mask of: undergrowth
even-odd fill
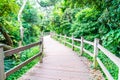
[[[34,47],[30,49],[26,50],[22,52],[21,53],[20,58],[18,59],[10,58],[6,58],[5,61],[5,71],[7,71],[14,67],[15,66],[21,63],[31,57],[35,55],[36,53],[37,55],[39,51],[39,47],[37,46],[38,47]],[[25,66],[23,67],[19,70],[9,76],[8,76],[6,80],[16,80],[24,74],[37,63],[40,59],[41,58],[36,58],[36,59],[29,63]],[[17,56],[16,54],[15,56]]]

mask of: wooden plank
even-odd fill
[[[23,51],[32,47],[36,46],[43,43],[42,42],[42,41],[35,43],[27,45],[27,46],[20,47],[18,48],[6,51],[4,53],[5,56],[10,56],[21,51]]]
[[[120,66],[120,59],[117,57],[112,53],[99,44],[98,47],[107,57],[111,59],[111,61],[112,61],[118,66]]]
[[[51,37],[51,32],[44,32],[43,36],[44,35],[45,36],[50,35]]]
[[[90,55],[92,58],[93,56],[93,54],[89,51],[84,48],[83,47],[83,51]]]
[[[63,38],[66,36],[63,35],[59,35]]]
[[[97,58],[97,62],[98,62],[102,70],[105,74],[107,76],[108,80],[114,80],[110,73],[109,72],[104,65],[100,60],[101,59]]]
[[[54,33],[50,32],[50,36],[52,39],[53,35],[53,34]]]
[[[74,52],[74,35],[72,33],[72,49]]]
[[[89,45],[94,45],[94,43],[86,40],[84,40],[84,43],[91,44]]]
[[[83,53],[84,43],[83,44],[84,39],[85,38],[81,37],[81,44],[80,51],[80,55],[84,54]]]
[[[44,44],[45,48],[45,50],[47,57],[45,57],[44,62],[43,64],[37,64],[24,75],[23,75],[21,79],[17,79],[20,80],[91,80],[89,79],[93,80],[97,79],[95,80],[98,80],[102,78],[96,79],[97,77],[94,79],[93,76],[93,75],[90,71],[90,67],[86,67],[88,66],[83,62],[88,62],[85,60],[88,60],[81,57],[80,59],[75,53],[76,52],[71,51],[71,49],[62,45],[56,41],[52,39],[49,38],[49,36],[44,39],[45,46]],[[41,79],[41,78],[45,78],[46,79]],[[31,77],[32,75],[32,79]]]
[[[62,42],[62,38],[60,33],[59,41]]]
[[[66,36],[67,39],[71,39],[73,38],[69,37]]]
[[[64,37],[64,45],[66,45],[66,34]]]
[[[82,42],[80,41],[82,40],[75,38],[73,39],[76,41]]]
[[[95,38],[94,41],[94,49],[93,62],[93,68],[97,68],[98,64],[97,63],[97,59],[98,53],[98,49],[97,45],[99,44],[99,39]]]
[[[38,45],[40,46],[40,51],[42,52],[41,55],[43,56],[40,56],[40,63],[43,63],[43,57],[44,47],[43,43],[44,39],[43,41],[43,35],[40,39],[41,42],[42,40],[42,44]]]
[[[4,58],[3,49],[3,45],[0,45],[0,80],[5,80],[5,76],[4,65]]]
[[[61,36],[57,34],[56,34],[56,36]]]
[[[15,72],[21,68],[26,65],[33,60],[42,55],[42,52],[40,52],[40,53],[35,55],[35,56],[32,57],[20,64],[10,70],[6,72],[5,73],[7,78],[10,74],[11,74]]]
[[[66,42],[68,44],[72,46],[72,43]]]
[[[80,47],[75,45],[74,46],[74,47],[80,49]]]

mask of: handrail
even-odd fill
[[[103,53],[104,51],[104,54],[108,57],[118,66],[120,66],[120,59],[113,54],[109,51],[99,44],[98,47]]]
[[[30,62],[37,58],[38,57],[40,57],[43,53],[43,37],[41,37],[40,41],[35,43],[30,44],[26,46],[21,47],[14,49],[6,51],[3,51],[3,48],[1,44],[0,47],[0,62],[1,60],[0,65],[0,80],[5,80],[6,78],[7,77],[21,68],[26,65]],[[29,49],[36,46],[39,45],[40,47],[40,52],[32,57],[30,58],[18,65],[6,72],[4,70],[4,55],[5,57],[10,56],[14,54],[22,51],[25,50]]]
[[[67,44],[72,45],[70,42],[66,42]]]
[[[81,47],[74,45],[74,47],[79,49]]]
[[[80,41],[82,40],[75,38],[73,39],[76,41],[82,42]]]
[[[83,51],[90,55],[92,58],[93,56],[93,54],[89,51],[84,48],[83,47]]]
[[[93,58],[93,67],[95,68],[98,66],[96,64],[98,63],[105,74],[108,79],[111,80],[115,80],[113,78],[107,69],[97,55],[98,55],[98,50],[101,50],[111,61],[117,65],[119,69],[118,76],[118,80],[120,80],[120,58],[117,57],[112,53],[106,49],[101,45],[99,44],[99,40],[97,39],[94,40],[94,42],[89,41],[85,40],[82,36],[81,39],[77,39],[72,36],[73,37],[67,37],[65,34],[64,39],[61,40],[63,40],[65,45],[67,44],[71,45],[73,50],[74,50],[74,47],[80,49],[80,51],[81,53],[79,54],[83,54],[83,52],[87,53],[89,55]],[[86,43],[93,46],[94,48],[94,52],[92,53],[84,48],[83,43]],[[75,45],[74,42],[75,41],[80,41],[81,42],[81,46],[80,47]],[[66,41],[68,40],[65,39],[71,39],[72,41],[72,43]],[[58,35],[58,34],[56,35],[60,37],[60,40],[62,35]],[[54,34],[53,36],[55,36]]]
[[[7,78],[10,74],[11,74],[15,72],[21,68],[26,65],[30,62],[37,58],[38,57],[42,55],[42,52],[38,53],[40,54],[37,54],[34,56],[25,61],[18,65],[6,72],[5,73]]]
[[[20,47],[18,48],[5,51],[4,54],[6,56],[10,56],[21,51],[23,51],[32,47],[36,46],[40,44],[42,44],[41,40],[40,42],[33,43],[26,46]]]
[[[83,42],[94,46],[94,43],[86,40],[83,41]]]
[[[105,76],[109,77],[109,80],[115,80],[113,78],[107,69],[99,58],[97,58],[97,61],[102,69],[102,71],[107,75]]]
[[[71,37],[67,37],[65,38],[72,39]]]

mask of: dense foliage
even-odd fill
[[[23,3],[22,2],[24,1],[20,0],[0,0],[0,43],[1,43],[7,46],[7,49],[4,50],[7,50],[12,48],[10,47],[14,48],[19,46],[20,36],[20,28],[18,20],[18,13]],[[22,25],[24,29],[24,32],[23,45],[26,45],[36,41],[39,41],[40,37],[41,28],[41,24],[40,23],[42,19],[42,14],[38,12],[39,8],[37,9],[32,5],[36,4],[34,3],[29,2],[32,0],[28,0],[28,1],[22,13],[21,19],[22,21]],[[38,53],[39,49],[39,47],[35,47],[37,48],[33,48],[29,50],[27,50],[23,52],[22,51],[20,57],[17,56],[19,55],[15,55],[8,57],[6,57],[4,61],[5,61],[5,71],[9,70],[10,69],[24,61],[37,53]],[[34,66],[32,65],[38,62],[38,60],[36,60],[32,62],[26,66],[25,67],[14,74],[7,78],[7,80],[15,80],[21,76],[23,74],[31,67]],[[33,0],[32,2],[34,2]]]
[[[41,37],[40,36],[41,27],[40,22],[42,19],[42,15],[37,13],[37,9],[36,11],[35,8],[34,8],[29,4],[27,4],[23,12],[23,20],[24,34],[24,40],[25,44],[29,44],[30,43],[39,40],[37,38]]]
[[[54,9],[53,12],[50,23],[50,30],[59,34],[70,36],[74,35],[74,37],[79,38],[83,35],[85,39],[92,41],[95,39],[93,38],[99,38],[100,40],[100,44],[101,44],[118,57],[120,57],[120,36],[120,0],[101,0],[103,1],[97,0],[64,0],[59,3],[61,4],[57,4]],[[117,80],[118,76],[118,67],[108,58],[101,52],[99,52],[99,57],[107,68],[115,80]],[[91,51],[93,51],[93,49],[89,46],[85,44],[85,48]],[[84,55],[89,58],[89,56],[87,55],[88,56]],[[78,42],[77,46],[79,44]]]
[[[20,35],[15,33],[18,33],[18,26],[17,28],[18,24],[16,19],[17,15],[17,12],[19,8],[19,7],[15,2],[15,0],[11,0],[9,3],[7,0],[0,0],[0,31],[1,33],[0,34],[1,38],[0,36],[0,41],[11,46],[13,46],[13,43],[15,39],[15,35],[17,37],[16,40],[20,39],[19,38],[19,36],[17,35]],[[10,39],[11,37],[13,40],[13,41]],[[15,23],[17,24],[14,24]],[[1,35],[2,34],[4,35]],[[13,36],[10,36],[11,35]]]
[[[18,18],[17,18],[19,10],[21,6],[19,6],[23,3],[17,3],[16,0],[11,0],[10,2],[7,0],[0,0],[0,37],[1,35],[0,40],[1,42],[8,45],[13,47],[14,46],[18,46],[18,43],[20,39],[20,32],[19,28],[21,27],[19,27]],[[35,10],[35,9],[30,2],[28,2],[22,14],[22,19],[24,30],[24,42],[22,43],[27,44],[31,42],[35,41],[35,39],[39,36],[40,32],[40,27],[41,27],[39,22],[41,21],[42,15]]]
[[[97,0],[96,1],[92,0],[83,0],[85,1],[79,0],[64,0],[60,3],[62,4],[56,5],[56,6],[53,12],[53,17],[52,15],[50,26],[51,24],[51,30],[55,31],[55,32],[69,35],[74,34],[75,37],[79,38],[80,36],[84,36],[85,38],[89,40],[93,40],[95,38],[99,38],[101,43],[107,48],[115,54],[115,55],[120,56],[120,51],[119,53],[120,45],[120,41],[119,39],[120,35],[119,30],[120,32],[120,5],[119,7],[120,1],[118,0],[105,0],[101,1]]]
[[[39,47],[37,46],[38,47],[34,47],[30,49],[26,50],[25,51],[21,53],[21,55],[20,59],[15,60],[17,59],[14,58],[12,59],[6,58],[5,61],[5,69],[6,71],[9,70],[9,69],[14,67],[15,66],[16,66],[22,62],[23,62],[33,56],[39,52]],[[20,77],[25,73],[33,66],[41,59],[39,58],[38,58],[34,60],[19,70],[12,74],[8,77],[7,78],[6,80],[16,80]]]
[[[33,42],[39,40],[40,32],[43,31],[48,31],[50,30],[59,34],[61,33],[61,34],[65,35],[70,36],[73,34],[75,38],[80,38],[80,36],[84,36],[85,39],[92,41],[93,41],[95,37],[100,39],[100,44],[101,44],[116,55],[116,56],[120,57],[120,7],[120,0],[34,0],[28,0],[28,1],[22,13],[21,19],[23,24],[22,25],[24,29],[24,32],[23,45],[25,45]],[[18,43],[20,40],[20,27],[18,21],[18,13],[20,8],[22,4],[22,0],[0,0],[0,43],[5,44],[9,46],[16,47],[18,47]],[[13,57],[10,57],[5,59],[6,70],[8,70],[17,64]],[[116,72],[113,72],[112,67],[117,67],[112,63],[111,62],[111,66],[108,66],[107,62],[105,64],[109,70],[116,80],[117,80],[117,74],[116,76],[117,69],[113,70]],[[111,61],[107,59],[105,55],[99,55],[102,61],[104,58],[106,61]],[[41,7],[40,8],[36,7],[34,3],[39,3],[37,4]],[[28,52],[27,51],[24,55],[23,53],[22,59],[24,59],[24,58]],[[46,10],[46,13],[41,13],[43,12],[38,9],[43,9],[43,11]],[[91,50],[91,47],[86,45],[86,48]],[[13,77],[12,75],[11,80]],[[7,66],[10,65],[9,67]]]

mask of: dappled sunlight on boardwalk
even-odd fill
[[[44,37],[44,51],[45,55],[43,59],[43,63],[39,63],[37,64],[32,68],[24,75],[18,80],[94,80],[93,77],[93,76],[90,72],[90,70],[88,66],[84,63],[84,58],[82,57],[78,57],[75,52],[74,52],[69,48],[52,39],[48,36]]]

